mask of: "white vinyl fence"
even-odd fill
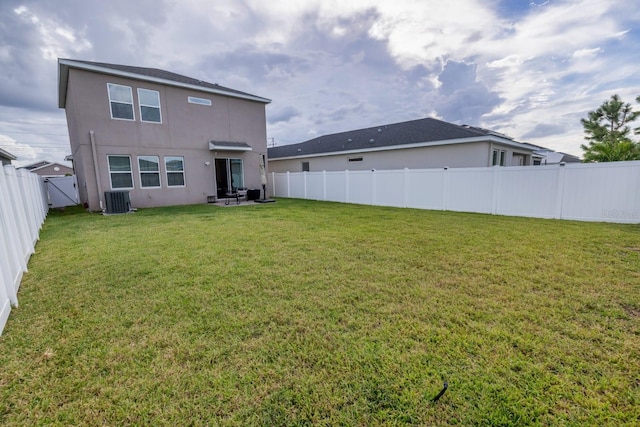
[[[76,181],[76,175],[70,176],[45,178],[44,182],[46,186],[46,190],[48,195],[48,203],[50,208],[59,208],[76,205],[79,203]]]
[[[18,307],[17,295],[23,273],[27,271],[27,264],[39,237],[39,232],[48,212],[47,194],[44,185],[39,176],[24,169],[17,170],[12,166],[0,167],[0,335],[5,325],[12,305]]]
[[[530,217],[626,223],[640,223],[640,161],[590,164],[574,163],[558,165],[445,169],[392,170],[280,173],[271,173],[272,192],[273,196],[374,205],[469,212]]]

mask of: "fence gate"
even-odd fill
[[[76,187],[76,181],[75,176],[55,177],[45,178],[44,180],[47,190],[49,207],[53,208],[57,208],[76,205],[79,203],[79,200]]]

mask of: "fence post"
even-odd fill
[[[286,172],[287,190],[287,198],[290,198],[290,172],[288,171]]]
[[[322,171],[323,181],[323,201],[326,201],[327,199],[327,189],[326,174],[326,170],[324,170]]]
[[[307,187],[307,171],[303,171],[303,197],[305,200],[308,199],[307,194],[308,194]]]
[[[350,199],[349,182],[349,171],[347,168],[345,171],[345,202],[348,203],[349,203]]]
[[[272,186],[272,195],[275,197],[277,197],[276,192],[275,172],[272,172],[272,180],[271,178]]]
[[[561,162],[558,166],[558,171],[557,192],[556,196],[555,217],[557,219],[562,219],[562,208],[564,200],[564,196],[565,178],[566,172],[565,163]]]
[[[499,183],[500,175],[501,171],[500,166],[493,166],[492,177],[492,204],[491,213],[495,215],[498,213],[499,197]]]
[[[409,193],[409,169],[405,167],[403,171],[403,207],[406,208],[408,207]]]
[[[372,195],[371,204],[376,206],[377,202],[377,198],[376,194],[377,190],[377,181],[376,170],[372,168],[371,172],[372,176],[371,180],[372,188],[371,187]]]
[[[448,202],[449,192],[449,179],[448,168],[446,165],[443,169],[443,203],[442,210],[447,210],[448,205],[447,200]]]

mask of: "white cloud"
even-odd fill
[[[13,165],[19,167],[33,162],[43,153],[42,149],[33,147],[27,144],[18,143],[16,140],[6,135],[0,134],[0,148],[12,154],[18,158],[12,162]]]
[[[76,35],[74,31],[70,28],[53,19],[46,18],[42,20],[26,6],[20,6],[13,11],[23,19],[31,23],[40,36],[41,40],[40,50],[43,58],[47,60],[57,60],[58,57],[66,57],[86,51],[91,48],[91,43],[80,34]]]
[[[591,58],[595,57],[598,53],[602,52],[602,50],[599,46],[595,48],[585,48],[577,50],[572,54],[572,58],[577,59],[587,58]]]

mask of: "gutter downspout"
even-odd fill
[[[94,168],[96,182],[98,194],[99,204],[100,209],[104,212],[103,202],[102,197],[102,188],[100,180],[99,169],[97,157],[95,138],[95,134],[93,130],[89,131],[91,147],[92,157]]]

